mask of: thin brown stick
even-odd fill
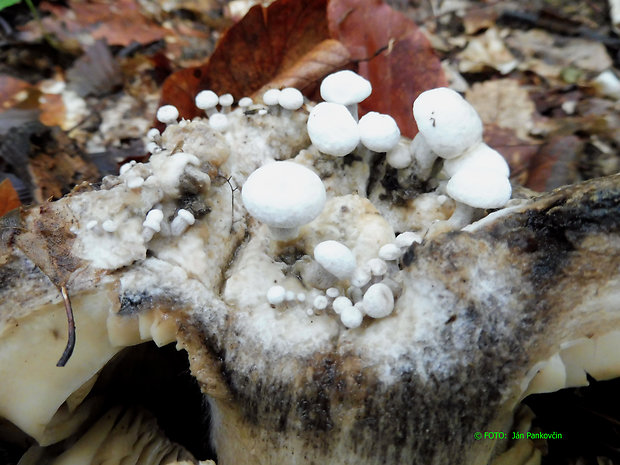
[[[74,350],[76,337],[75,332],[75,322],[71,302],[65,285],[64,284],[59,287],[62,295],[65,307],[68,325],[68,339],[67,344],[63,353],[56,365],[58,367],[64,367],[69,360]]]

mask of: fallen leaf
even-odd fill
[[[317,83],[328,74],[344,67],[350,63],[351,59],[347,49],[343,44],[336,40],[328,39],[319,43],[311,50],[303,56],[292,66],[279,74],[268,83],[255,93],[255,95],[262,95],[266,89],[273,88],[293,87],[298,89],[308,96],[311,96],[315,94],[314,88],[318,87]]]
[[[8,212],[20,206],[21,204],[18,194],[9,179],[5,179],[0,182],[0,217],[4,215]]]
[[[510,168],[510,175],[512,180],[522,185],[526,181],[528,174],[528,168],[533,157],[535,157],[539,149],[540,144],[527,140],[520,139],[516,134],[514,130],[510,128],[503,128],[495,124],[484,124],[484,141],[488,145],[499,152],[506,160]]]
[[[497,28],[492,27],[479,36],[474,37],[470,39],[466,48],[456,56],[459,60],[459,71],[463,73],[480,72],[484,71],[489,68],[495,69],[502,74],[507,74],[514,70],[518,65],[518,61],[507,48],[502,39]]]
[[[518,137],[525,140],[529,139],[529,132],[534,127],[533,117],[535,113],[535,106],[526,89],[520,85],[517,80],[508,78],[488,81],[474,84],[466,94],[466,98],[475,108],[484,123],[492,123],[504,128],[512,128]]]
[[[142,14],[139,4],[133,0],[119,0],[114,2],[102,1],[85,1],[71,0],[65,5],[49,2],[41,2],[38,9],[51,14],[43,19],[43,25],[46,31],[56,37],[63,43],[80,40],[84,37],[89,37],[97,39],[107,39],[109,45],[127,46],[133,42],[144,44],[153,42],[164,38],[167,33],[166,29],[151,21]],[[38,23],[32,22],[22,29],[32,35],[40,34]]]
[[[8,75],[0,75],[0,111],[14,107],[28,98],[29,93],[33,90],[33,86],[27,82]]]
[[[303,2],[295,0],[278,0],[266,8],[259,5],[252,7],[245,17],[225,32],[208,62],[203,66],[185,69],[172,74],[163,84],[160,104],[172,104],[177,107],[181,116],[190,119],[203,113],[193,105],[195,96],[200,90],[210,89],[217,93],[231,93],[236,99],[252,95],[264,85],[279,75],[297,64],[300,59],[310,52],[319,44],[329,38],[325,11],[326,7],[326,0],[312,0]]]
[[[372,94],[360,104],[360,114],[375,111],[391,115],[396,121],[402,133],[411,138],[418,132],[412,114],[412,103],[421,92],[428,89],[448,85],[439,60],[425,36],[412,21],[379,0],[330,0],[327,11],[331,36],[344,44],[358,65],[358,72],[369,80],[374,88]]]
[[[584,143],[576,136],[570,135],[568,136],[562,136],[552,137],[548,142],[541,146],[539,151],[533,159],[529,170],[529,174],[525,186],[533,190],[541,192],[548,191],[567,184],[571,184],[579,180],[577,161],[583,149]]]

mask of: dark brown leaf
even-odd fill
[[[439,60],[425,36],[412,21],[379,0],[330,0],[327,11],[330,35],[344,44],[354,60],[358,61],[359,73],[371,81],[373,92],[360,106],[361,113],[372,111],[390,114],[397,122],[402,133],[411,138],[418,132],[412,114],[412,102],[423,90],[448,85]]]

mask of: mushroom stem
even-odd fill
[[[418,133],[411,142],[410,149],[411,155],[415,162],[417,174],[420,179],[425,180],[430,177],[434,163],[437,158],[437,156],[429,147],[422,133]]]
[[[475,208],[459,201],[455,201],[456,207],[452,215],[446,222],[455,229],[460,229],[465,226],[471,223]]]

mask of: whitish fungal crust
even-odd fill
[[[245,463],[329,463],[365,465],[384,463],[487,464],[497,443],[474,441],[472,431],[502,431],[523,394],[585,383],[584,369],[604,379],[620,372],[616,348],[618,341],[620,186],[618,176],[561,191],[501,211],[472,226],[470,218],[484,218],[489,208],[502,208],[512,195],[507,170],[495,151],[481,144],[481,128],[467,103],[452,91],[440,90],[441,99],[420,102],[416,116],[425,118],[415,150],[391,128],[388,145],[374,145],[362,137],[349,101],[320,103],[308,114],[297,93],[286,89],[265,92],[259,111],[248,111],[247,101],[235,109],[233,96],[200,93],[195,102],[207,115],[181,123],[169,108],[157,116],[168,125],[161,134],[150,131],[153,153],[148,163],[128,163],[94,189],[25,211],[5,225],[0,253],[0,380],[0,415],[42,444],[59,443],[90,425],[99,430],[84,400],[103,366],[122,348],[152,339],[160,346],[174,341],[188,352],[192,371],[209,403],[212,441],[221,465]],[[66,285],[72,296],[78,330],[75,354],[63,370],[54,364],[64,345],[64,308],[55,286]],[[430,177],[436,155],[445,158],[441,182]],[[341,118],[347,129],[335,134],[330,125]],[[314,116],[333,122],[314,131]],[[453,115],[471,115],[467,128],[451,126],[464,122]]]

